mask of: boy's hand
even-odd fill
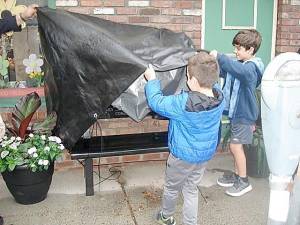
[[[217,50],[212,50],[209,54],[215,58],[217,58],[217,54],[218,54]]]
[[[36,4],[32,4],[28,6],[23,13],[20,14],[21,18],[21,19],[27,21],[25,20],[32,19],[34,17],[36,17],[37,7],[40,7]]]
[[[151,64],[149,64],[149,65],[145,72],[144,71],[144,76],[147,81],[156,79],[156,77],[155,72]]]

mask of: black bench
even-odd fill
[[[86,189],[86,196],[94,195],[93,167],[93,158],[97,158],[110,156],[114,156],[129,155],[150,153],[163,152],[168,152],[167,139],[167,132],[156,132],[154,133],[131,134],[123,135],[101,136],[92,137],[88,139],[80,139],[75,145],[70,152],[71,156],[71,159],[77,159],[75,160],[84,159],[84,169]]]

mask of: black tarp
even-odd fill
[[[192,42],[184,33],[175,33],[166,29],[158,29],[149,27],[116,23],[95,17],[59,10],[54,10],[47,8],[38,8],[38,23],[42,49],[45,59],[45,90],[47,111],[57,111],[58,119],[55,134],[62,138],[66,147],[71,148],[84,132],[96,121],[96,117],[103,114],[108,106],[112,104],[145,70],[149,63],[153,64],[155,69],[163,74],[178,69],[183,70],[187,63],[187,58],[195,52]],[[181,76],[186,75],[182,72]]]

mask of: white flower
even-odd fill
[[[8,154],[9,156],[9,152],[7,151],[2,151],[1,154],[1,158],[4,159]]]
[[[62,142],[60,138],[58,137],[56,137],[56,140],[55,140],[57,144],[60,144]]]
[[[31,74],[33,72],[37,73],[41,72],[41,67],[43,64],[43,60],[39,58],[37,58],[36,54],[30,54],[29,58],[23,60],[23,64],[26,66],[25,70],[27,74]]]
[[[21,141],[22,139],[19,137],[16,138],[17,141]]]
[[[48,146],[47,145],[44,149],[44,151],[50,151],[50,147]]]
[[[54,136],[49,136],[48,139],[49,141],[56,142],[56,137]]]
[[[37,158],[38,156],[37,152],[36,154],[35,152],[33,155],[33,158]]]
[[[62,150],[66,149],[65,148],[63,144],[60,144],[59,148]]]
[[[43,165],[43,160],[41,159],[38,160],[38,165]]]
[[[13,135],[10,139],[12,141],[14,141],[16,139]]]
[[[43,160],[43,165],[45,165],[45,166],[49,164],[49,161],[47,160]]]
[[[6,141],[5,143],[4,141],[2,144],[1,142],[1,147],[6,147],[7,145]]]
[[[29,135],[30,139],[31,138],[34,136],[31,132]]]
[[[18,145],[18,143],[12,143],[10,146],[10,148],[16,150]]]
[[[8,140],[6,139],[9,137],[5,136],[3,138],[4,140]]]
[[[10,139],[6,141],[7,146],[8,145],[14,142],[14,140],[12,139]]]
[[[36,147],[31,147],[33,148],[28,149],[28,154],[30,154],[30,155],[36,152],[37,151]]]
[[[46,136],[45,135],[41,135],[41,139],[44,140],[46,140]]]

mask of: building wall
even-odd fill
[[[196,47],[200,48],[201,30],[201,22],[202,8],[201,1],[197,0],[134,0],[60,0],[56,1],[57,8],[60,8],[74,12],[91,15],[117,22],[156,27],[159,28],[167,28],[176,32],[185,32],[193,41]]]
[[[276,54],[289,51],[297,51],[300,47],[300,0],[278,0],[278,19],[277,24],[276,47]]]

